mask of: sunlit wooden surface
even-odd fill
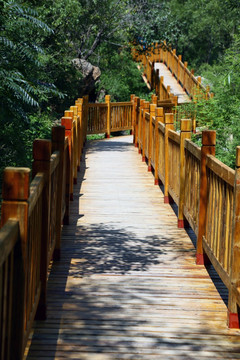
[[[74,201],[71,208],[70,225],[63,228],[62,257],[60,263],[54,263],[50,273],[48,285],[48,320],[36,323],[27,359],[59,359],[104,360],[127,359],[131,360],[172,359],[240,359],[240,332],[226,329],[227,308],[204,267],[195,265],[195,250],[192,242],[185,230],[177,228],[177,218],[170,205],[164,204],[162,192],[158,186],[154,186],[154,178],[132,144],[132,136],[90,142],[87,147],[85,159],[74,190]],[[223,287],[216,281],[224,294]]]
[[[190,99],[186,92],[183,89],[176,79],[168,69],[166,65],[163,63],[155,63],[154,66],[156,70],[159,69],[159,74],[160,78],[162,76],[164,77],[164,81],[163,82],[166,87],[169,86],[170,86],[170,90],[173,95],[174,93],[174,96],[178,96],[178,104],[186,103],[190,102]]]

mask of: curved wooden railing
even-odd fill
[[[142,161],[146,161],[149,171],[153,171],[155,184],[164,184],[164,199],[165,203],[173,201],[178,205],[178,227],[184,227],[189,223],[197,237],[196,264],[206,264],[209,260],[214,267],[229,291],[228,318],[229,328],[239,327],[239,315],[237,310],[240,305],[240,186],[240,147],[237,148],[236,165],[236,171],[230,168],[215,158],[215,151],[216,135],[215,131],[202,131],[202,144],[200,148],[190,140],[193,122],[189,119],[182,119],[180,131],[174,131],[174,114],[165,112],[163,108],[157,106],[158,102],[154,99],[155,104],[151,104],[134,96],[133,101],[133,109],[134,143],[142,157]]]
[[[201,84],[201,77],[194,77],[194,70],[188,70],[188,62],[182,62],[182,55],[176,55],[176,50],[168,46],[164,43],[156,43],[147,48],[145,52],[134,49],[133,52],[135,60],[142,63],[144,74],[151,89],[154,89],[159,100],[173,99],[174,95],[170,92],[170,87],[164,84],[164,79],[159,72],[160,71],[154,69],[154,63],[164,63],[172,74],[181,85],[191,99],[196,100],[200,94],[207,98],[212,97],[209,86],[205,87]]]

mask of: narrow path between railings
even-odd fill
[[[154,180],[132,144],[132,136],[126,136],[88,143],[85,157],[74,194],[74,201],[71,207],[71,224],[63,228],[62,251],[62,260],[58,263],[54,263],[49,276],[48,291],[48,320],[36,323],[27,359],[67,359],[102,360],[129,359],[134,360],[169,359],[240,359],[240,337],[238,331],[228,330],[226,326],[227,314],[226,307],[204,267],[195,265],[195,249],[185,230],[176,228],[177,219],[171,207],[163,202],[163,195],[159,187],[153,185]]]
[[[178,82],[171,72],[164,63],[155,63],[154,66],[155,70],[159,70],[159,76],[163,78],[163,82],[165,86],[165,87],[170,86],[170,91],[173,95],[178,97],[178,104],[181,104],[188,103],[191,101],[189,97],[183,88]]]

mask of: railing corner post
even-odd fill
[[[198,217],[199,215],[198,222],[197,247],[196,252],[196,263],[199,265],[204,265],[205,257],[203,251],[202,239],[205,234],[206,223],[207,205],[207,190],[208,186],[207,175],[207,170],[206,163],[207,155],[215,155],[216,132],[212,130],[207,130],[202,132],[202,139],[201,156],[200,173],[199,206]]]
[[[240,146],[238,146],[236,150],[236,165],[235,170],[234,193],[233,213],[232,230],[231,255],[230,280],[230,284],[228,304],[228,328],[240,328],[238,308],[235,293],[240,285]]]
[[[190,139],[191,137],[192,123],[191,119],[181,119],[181,123],[180,142],[180,170],[179,175],[180,173],[180,178],[179,187],[180,185],[179,194],[178,216],[178,227],[180,228],[184,228],[184,210],[185,188],[185,139]]]
[[[43,190],[42,207],[42,222],[41,245],[40,275],[41,289],[39,302],[36,314],[36,320],[42,320],[46,319],[47,305],[46,301],[47,291],[47,282],[48,260],[48,248],[50,233],[50,205],[51,183],[50,164],[51,154],[52,148],[50,140],[46,140],[36,139],[33,144],[33,159],[34,159],[32,168],[34,177],[38,172],[44,173],[45,178],[45,182]]]

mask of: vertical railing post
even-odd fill
[[[59,152],[60,159],[59,163],[58,180],[57,178],[58,186],[57,201],[56,212],[57,210],[56,219],[56,243],[53,255],[54,260],[59,260],[61,251],[61,238],[62,216],[62,208],[63,192],[65,196],[65,190],[67,189],[63,188],[64,180],[63,182],[64,156],[65,134],[65,128],[62,126],[54,126],[52,129],[52,152],[57,151]]]
[[[107,105],[107,131],[106,138],[110,138],[111,128],[111,102],[110,104],[111,99],[110,95],[106,95],[105,98],[105,102]]]
[[[70,179],[71,167],[70,148],[68,143],[65,151],[65,144],[64,145],[64,162],[66,162],[65,167],[65,183],[66,181],[65,189],[63,189],[63,192],[65,192],[65,210],[63,220],[63,224],[65,225],[69,225],[70,207]],[[69,142],[69,140],[67,137],[67,142]],[[65,142],[66,142],[66,136],[65,138]]]
[[[151,172],[152,168],[151,164],[152,152],[152,143],[153,139],[152,132],[152,126],[153,118],[155,115],[156,104],[150,104],[150,112],[149,129],[149,134],[148,151],[148,171]]]
[[[136,115],[135,100],[135,96],[136,95],[132,94],[131,93],[130,100],[132,104],[132,113],[131,111],[132,119],[132,128],[130,132],[131,135],[133,135],[133,144],[135,143],[134,138],[135,140],[135,129]]]
[[[143,137],[143,130],[142,132],[143,126],[143,116],[142,111],[143,113],[144,104],[145,100],[144,99],[140,99],[140,104],[139,121],[139,149],[138,151],[140,155],[142,151],[141,150],[142,141]]]
[[[174,128],[174,116],[172,113],[168,113],[166,114],[165,115],[165,127],[164,142],[165,170],[165,174],[164,179],[165,177],[164,190],[164,203],[169,203],[169,195],[168,191],[169,187],[169,147],[168,142],[169,144],[168,134],[169,130],[173,130]]]
[[[79,165],[78,158],[78,125],[77,120],[78,122],[77,114],[78,110],[76,106],[71,106],[70,109],[73,113],[73,125],[74,123],[73,130],[73,162],[74,160],[73,166],[73,170],[74,184],[77,184],[77,173]]]
[[[229,328],[239,328],[239,318],[238,309],[235,292],[236,288],[240,286],[240,146],[238,146],[236,150],[236,165],[235,170],[234,193],[233,215],[232,228],[231,256],[230,279],[231,283],[229,291],[228,308],[228,324]]]
[[[78,99],[75,103],[78,109],[78,114],[79,132],[79,139],[78,143],[79,147],[79,163],[80,165],[82,152],[83,146],[83,122],[82,118],[83,114],[82,115],[83,107],[83,99]]]
[[[182,55],[178,55],[178,59],[177,74],[177,81],[180,82],[180,63],[182,59]]]
[[[50,206],[51,196],[50,198],[51,190],[51,176],[50,172],[51,162],[50,163],[52,146],[51,145],[51,141],[47,140],[40,140],[36,139],[33,144],[33,160],[34,158],[32,169],[33,177],[39,172],[44,173],[45,178],[45,182],[42,195],[42,223],[41,246],[41,259],[40,272],[41,290],[39,303],[36,315],[36,319],[41,320],[46,319],[46,315],[47,305],[46,301],[47,293],[47,281],[48,259],[48,251],[50,232]]]
[[[184,91],[186,90],[186,72],[188,64],[189,63],[185,61],[184,64],[184,71],[183,84],[182,83]]]
[[[205,234],[206,223],[207,205],[207,190],[208,186],[207,175],[207,170],[206,163],[207,155],[215,155],[216,133],[215,131],[203,131],[202,134],[201,160],[200,171],[200,188],[199,201],[198,224],[197,244],[196,255],[196,263],[199,265],[203,265],[205,260],[204,257],[202,242],[202,239]]]
[[[159,45],[157,41],[154,45],[154,56],[155,54],[154,58],[154,62],[158,62],[158,59]]]
[[[155,139],[155,150],[154,148],[155,154],[155,160],[154,179],[154,183],[155,185],[159,185],[158,169],[159,157],[159,138],[158,127],[158,123],[161,122],[163,123],[164,117],[164,113],[163,108],[157,107],[155,109],[155,120],[156,118],[155,127],[155,135],[154,133]]]
[[[163,86],[164,78],[163,76],[160,77],[159,90],[159,100],[163,100],[164,98]]]
[[[192,123],[191,119],[182,119],[180,124],[181,128],[180,137],[180,184],[179,195],[178,216],[178,227],[180,228],[184,228],[184,214],[183,207],[184,209],[185,189],[185,151],[184,147],[185,143],[185,139],[191,139]]]
[[[28,203],[30,179],[30,169],[26,168],[20,168],[6,167],[3,173],[2,197],[3,199],[1,213],[1,227],[11,218],[19,221],[19,228],[21,247],[18,246],[17,250],[16,259],[14,259],[14,277],[17,281],[13,283],[12,306],[11,342],[11,347],[10,349],[12,357],[10,359],[22,360],[23,356],[23,351],[24,325],[26,302],[26,282],[27,264],[26,260],[27,256],[28,226]]]
[[[166,99],[169,99],[171,96],[170,90],[171,88],[169,84],[167,87],[167,95]]]
[[[70,184],[69,185],[70,196],[70,200],[73,201],[73,157],[72,152],[73,154],[72,147],[73,147],[72,140],[72,133],[73,121],[72,117],[62,117],[61,120],[61,125],[65,127],[65,136],[68,137],[69,154],[70,162],[70,167],[69,171],[70,175],[69,180]]]
[[[148,112],[149,112],[150,107],[150,103],[148,101],[144,101],[143,117],[142,118],[143,123],[142,144],[142,161],[145,162],[146,160],[145,154],[146,144],[146,124],[145,113]]]
[[[169,64],[169,69],[172,73],[172,69],[173,57],[172,50],[170,49],[169,53],[170,57]]]
[[[70,110],[73,110],[74,114],[74,120],[76,123],[76,133],[75,131],[76,138],[76,142],[74,146],[74,148],[76,156],[75,163],[76,161],[76,170],[79,171],[80,171],[80,156],[79,151],[80,145],[79,147],[80,137],[80,125],[79,116],[78,112],[79,112],[77,104],[74,105],[76,106],[72,106],[71,105]]]
[[[140,101],[139,97],[135,97],[134,99],[135,115],[135,121],[134,138],[134,144],[136,148],[138,145],[138,134],[139,118],[139,111]]]
[[[157,69],[155,75],[156,79],[155,80],[155,85],[156,83],[155,88],[155,92],[158,99],[160,96],[160,83],[159,85],[160,81],[159,74],[159,69]]]
[[[150,79],[150,83],[151,89],[153,89],[154,79],[155,74],[154,63],[152,59],[151,72]]]
[[[152,98],[152,104],[155,104],[157,106],[158,97],[155,95],[153,95]]]

